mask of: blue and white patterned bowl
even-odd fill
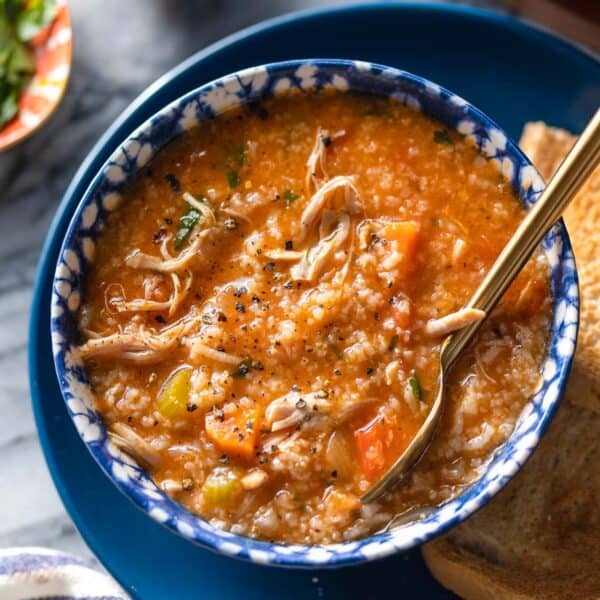
[[[117,208],[124,184],[173,138],[204,120],[251,101],[297,89],[306,93],[328,88],[366,92],[393,97],[420,110],[471,139],[510,182],[526,206],[533,203],[544,186],[542,180],[525,156],[495,123],[463,99],[436,84],[406,72],[365,62],[336,60],[304,60],[249,68],[202,86],[164,108],[130,135],[99,171],[74,213],[60,252],[53,285],[51,312],[51,333],[55,367],[66,406],[85,445],[116,486],[152,518],[182,536],[220,553],[265,564],[305,567],[335,567],[384,557],[419,545],[464,520],[493,497],[520,468],[537,445],[557,405],[567,379],[575,349],[578,321],[578,283],[572,251],[564,226],[558,223],[542,244],[550,265],[553,302],[553,318],[548,352],[543,367],[543,385],[525,407],[508,442],[498,450],[483,476],[459,495],[419,520],[387,533],[374,535],[359,541],[319,546],[285,545],[252,540],[216,528],[186,510],[157,487],[143,469],[109,442],[101,416],[94,410],[94,399],[83,366],[72,349],[81,342],[76,320],[85,273],[94,257],[95,242],[109,213]]]

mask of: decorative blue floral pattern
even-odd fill
[[[524,155],[488,117],[459,97],[436,84],[406,72],[361,61],[308,60],[274,64],[248,69],[209,83],[167,106],[134,132],[109,159],[86,192],[71,221],[60,254],[54,278],[51,311],[51,336],[56,370],[67,408],[86,446],[115,485],[152,518],[185,537],[218,552],[259,563],[306,567],[331,567],[371,560],[418,546],[468,517],[495,495],[520,468],[536,446],[555,409],[565,385],[575,349],[579,314],[577,277],[572,251],[564,226],[559,222],[543,241],[543,248],[550,263],[554,318],[540,388],[525,407],[508,442],[497,451],[483,476],[457,497],[441,505],[420,520],[359,541],[321,546],[284,545],[251,540],[216,528],[192,514],[161,491],[140,467],[108,440],[101,416],[94,410],[94,397],[75,347],[82,341],[76,323],[84,274],[94,257],[95,241],[109,213],[119,206],[123,185],[169,141],[202,120],[248,102],[294,89],[312,92],[328,88],[366,92],[393,97],[428,114],[472,140],[510,183],[527,206],[533,203],[543,188],[543,181]]]

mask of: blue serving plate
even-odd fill
[[[219,75],[255,64],[300,57],[344,57],[371,60],[415,72],[447,86],[483,109],[516,139],[525,121],[540,119],[576,131],[582,127],[600,101],[600,62],[575,47],[528,25],[484,11],[439,5],[386,4],[349,7],[290,15],[250,28],[198,53],[145,91],[106,133],[82,165],[66,193],[52,225],[43,250],[34,295],[30,335],[30,378],[33,402],[41,442],[56,486],[69,512],[87,542],[107,568],[134,597],[147,599],[210,598],[386,598],[392,595],[425,598],[454,598],[430,577],[417,551],[360,566],[332,571],[293,571],[256,566],[212,554],[178,537],[152,521],[116,490],[87,453],[68,417],[53,371],[49,331],[49,307],[53,269],[65,230],[76,205],[98,168],[127,134],[162,106],[198,85]]]

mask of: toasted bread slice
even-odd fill
[[[550,428],[533,457],[503,491],[478,513],[445,536],[423,547],[423,555],[433,575],[444,585],[467,600],[525,600],[600,599],[600,234],[600,170],[597,170],[568,209],[565,218],[573,243],[579,270],[582,296],[581,333],[573,370],[564,399]],[[562,130],[547,127],[541,122],[526,125],[521,145],[545,178],[550,177],[574,142],[574,137]]]

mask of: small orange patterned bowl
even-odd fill
[[[35,73],[20,97],[18,114],[0,130],[0,151],[6,150],[34,133],[52,114],[59,104],[65,92],[70,72],[72,56],[72,36],[70,19],[65,0],[59,0],[56,17],[30,41],[35,63]]]

